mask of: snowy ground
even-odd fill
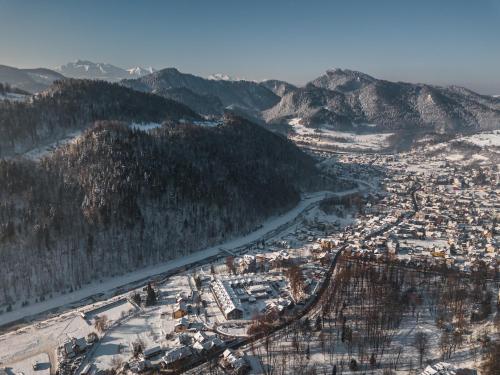
[[[199,126],[206,127],[215,127],[220,125],[223,123],[220,121],[210,121],[206,120],[208,121],[194,121],[194,124]]]
[[[412,247],[419,247],[419,246],[425,249],[432,248],[447,248],[449,245],[447,241],[448,240],[441,240],[439,239],[431,240],[406,239],[401,241],[401,245]]]
[[[97,317],[107,316],[108,321],[113,322],[117,321],[125,315],[133,313],[137,308],[124,298],[112,303],[95,309],[90,311],[86,312],[86,318],[90,323]]]
[[[352,213],[347,213],[343,216],[339,216],[333,213],[329,215],[319,208],[316,207],[310,211],[305,215],[306,219],[315,222],[327,222],[336,224],[340,229],[346,226],[351,225],[355,222],[355,218],[353,217]]]
[[[58,148],[67,144],[73,143],[77,141],[80,136],[81,136],[82,132],[81,130],[77,130],[68,134],[67,136],[62,139],[43,146],[38,147],[26,152],[23,156],[29,159],[34,160],[39,160],[43,157],[54,151]]]
[[[458,138],[457,141],[463,141],[482,147],[500,147],[500,130],[494,130],[496,131],[486,132],[480,133],[469,136]]]
[[[6,370],[7,374],[13,374],[36,375],[49,375],[51,366],[50,365],[49,357],[46,353],[42,353],[25,359],[12,365],[8,366]],[[32,369],[34,364],[37,364],[36,370]]]
[[[334,130],[330,125],[323,125],[317,128],[312,128],[306,127],[300,124],[300,118],[294,118],[289,123],[295,132],[291,137],[294,141],[308,143],[320,148],[323,147],[329,147],[344,150],[366,151],[370,150],[375,151],[380,151],[390,146],[388,139],[393,133],[382,133],[360,134],[352,132],[347,132]]]
[[[435,163],[439,161],[444,162],[458,163],[462,165],[481,164],[481,165],[492,164],[500,164],[500,130],[495,130],[457,138],[444,142],[433,144],[427,144],[417,148],[412,153],[423,153],[430,155],[425,165],[417,166],[415,165],[411,166],[412,170],[431,170],[436,166],[440,166]],[[425,142],[431,139],[423,139],[419,142]],[[471,145],[470,149],[466,146]],[[479,151],[476,146],[481,148]]]
[[[28,95],[26,95],[14,93],[3,93],[5,94],[0,94],[0,101],[3,100],[14,101],[18,102],[22,102],[27,100],[31,97]]]
[[[332,374],[332,368],[336,363],[338,373],[357,374],[361,373],[384,374],[384,368],[397,364],[395,374],[402,375],[410,374],[409,370],[418,371],[413,373],[420,374],[419,355],[417,350],[414,346],[416,332],[424,332],[427,336],[426,352],[423,359],[422,369],[429,364],[433,364],[443,361],[440,346],[440,341],[443,330],[437,327],[434,316],[425,308],[420,308],[413,314],[409,311],[405,313],[399,327],[394,330],[390,346],[386,348],[380,368],[371,370],[368,363],[372,351],[368,344],[365,348],[365,361],[359,372],[348,370],[348,364],[351,358],[356,358],[360,364],[359,351],[355,349],[350,355],[348,346],[340,340],[338,333],[326,334],[322,340],[319,332],[312,331],[305,337],[298,338],[302,348],[297,352],[294,347],[292,339],[293,335],[287,336],[284,332],[280,332],[273,336],[270,346],[270,350],[273,354],[269,363],[262,339],[258,348],[246,347],[245,353],[252,361],[252,374],[267,374],[262,369],[260,364],[282,367],[283,362],[288,364],[285,374],[306,373],[314,368],[318,374]],[[470,324],[471,332],[465,335],[465,340],[445,361],[459,368],[469,368],[476,369],[480,366],[481,357],[478,339],[482,332],[488,332],[489,335],[499,337],[498,329],[494,327],[495,314],[491,314],[489,318],[480,323]],[[311,353],[308,359],[305,354],[306,346]],[[325,322],[323,333],[328,330]],[[338,330],[342,323],[338,323]]]
[[[70,337],[83,337],[94,330],[79,314],[72,312],[47,321],[38,323],[10,333],[0,336],[0,363],[6,366],[11,366],[19,362],[41,353],[47,353],[54,363],[54,355],[56,347],[64,343]]]
[[[53,142],[35,148],[21,155],[32,160],[38,160],[54,151],[58,148],[71,143],[75,143],[79,139],[83,132],[83,130],[77,130],[68,134],[63,138]],[[146,132],[156,129],[162,126],[160,123],[132,123],[128,126],[132,129],[139,130]]]
[[[146,132],[159,128],[163,125],[162,124],[153,122],[149,123],[131,123],[129,126],[130,128],[134,130],[138,130]]]

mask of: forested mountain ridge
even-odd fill
[[[257,121],[265,120],[268,124],[287,124],[290,120],[300,118],[302,124],[315,127],[325,125],[352,129],[358,125],[372,124],[372,130],[393,131],[400,131],[414,130],[443,133],[472,132],[500,128],[500,101],[493,97],[479,94],[467,89],[455,86],[443,87],[437,85],[388,81],[375,78],[365,73],[344,69],[332,69],[300,88],[283,81],[269,80],[261,82],[212,80],[180,72],[174,68],[167,68],[134,80],[123,80],[121,84],[140,90],[174,98],[206,115],[221,115],[223,109],[229,109],[246,115]]]
[[[267,217],[286,210],[298,202],[300,191],[317,186],[318,174],[312,159],[287,140],[245,120],[229,116],[223,125],[212,127],[171,123],[148,133],[131,129],[122,123],[101,123],[89,130],[73,144],[66,145],[37,163],[26,160],[0,160],[0,257],[3,268],[0,278],[0,305],[81,287],[86,283],[184,255],[250,230]]]
[[[232,107],[236,107],[251,114],[258,114],[262,111],[273,106],[279,101],[279,97],[268,88],[256,82],[242,80],[238,81],[217,80],[207,79],[190,74],[183,73],[174,68],[167,68],[137,79],[129,79],[121,81],[123,85],[137,90],[156,93],[160,95],[169,96],[169,91],[182,88],[191,92],[190,96],[185,95],[186,102],[182,102],[189,106],[193,104],[191,97],[195,95],[206,98],[204,100],[206,111],[202,114],[213,115],[221,115],[223,108]],[[214,104],[208,107],[209,102]],[[222,109],[219,103],[222,103]]]
[[[302,124],[315,127],[325,124],[338,127],[351,127],[355,124],[371,124],[382,130],[422,130],[441,133],[472,132],[500,128],[500,100],[488,96],[478,94],[465,88],[454,86],[444,87],[433,85],[380,80],[363,73],[350,70],[332,69],[299,89],[284,91],[279,103],[263,113],[264,118],[270,123],[285,123],[295,118],[300,118]]]
[[[196,113],[184,105],[162,97],[132,90],[119,85],[101,81],[67,79],[62,81],[57,81],[47,90],[35,96],[28,102],[0,102],[0,157],[11,156],[23,153],[45,142],[54,141],[73,130],[86,128],[88,124],[98,120],[116,120],[146,122],[162,122],[166,120],[178,120],[182,118],[193,119],[200,119]]]

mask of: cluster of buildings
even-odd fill
[[[240,319],[244,317],[251,318],[253,313],[257,312],[261,314],[269,313],[272,309],[281,314],[285,309],[293,307],[295,303],[289,291],[289,284],[285,277],[277,272],[273,273],[261,273],[257,274],[253,273],[237,275],[228,275],[215,277],[210,287],[216,302],[224,316],[227,320]]]
[[[67,339],[56,351],[58,359],[58,374],[63,375],[69,375],[75,373],[81,365],[87,353],[94,344],[98,341],[98,336],[94,333],[93,333],[84,338],[83,337],[79,338],[72,337]]]
[[[339,239],[348,244],[347,249],[354,254],[378,257],[391,256],[411,265],[447,266],[467,273],[478,268],[478,264],[484,264],[492,275],[497,274],[500,263],[500,198],[499,194],[500,176],[497,164],[462,165],[457,161],[442,160],[428,157],[419,153],[410,153],[397,155],[356,155],[358,165],[374,166],[379,183],[379,192],[374,194],[376,199],[366,199],[355,224],[350,231],[338,234]],[[361,167],[355,168],[350,165],[347,167],[355,178],[369,180],[376,177],[364,175],[368,171]],[[385,168],[385,176],[378,176],[378,170]],[[345,155],[346,163],[352,162],[350,155]],[[343,168],[341,163],[334,168]],[[367,240],[367,235],[376,233]]]
[[[176,338],[180,345],[166,350],[161,360],[161,367],[168,369],[176,369],[181,368],[195,360],[201,356],[207,357],[207,356],[219,354],[226,346],[225,342],[215,334],[211,334],[202,331],[198,331],[194,335],[182,334]]]

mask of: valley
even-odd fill
[[[34,71],[3,69],[20,79],[1,86],[0,118],[0,258],[4,269],[0,276],[0,371],[10,374],[219,374],[435,374],[437,370],[473,375],[496,353],[499,336],[499,255],[498,198],[500,150],[498,98],[478,94],[463,88],[385,81],[357,71],[334,69],[300,87],[279,80],[247,81],[216,74],[205,78],[174,69],[123,69],[106,64],[80,60],[55,69],[69,77],[46,76],[45,85],[29,92],[22,89],[26,74],[41,83]]]
[[[115,278],[0,316],[4,324],[30,311],[25,320],[9,327],[0,339],[5,344],[1,361],[8,368],[44,352],[50,356],[52,372],[60,363],[78,373],[90,365],[94,372],[121,367],[126,362],[132,371],[145,371],[148,367],[161,368],[168,373],[227,373],[234,366],[241,366],[253,374],[267,374],[269,370],[290,374],[314,370],[343,373],[391,370],[398,374],[433,365],[475,369],[488,349],[482,344],[486,338],[495,341],[499,334],[496,300],[499,290],[495,218],[489,214],[497,209],[497,146],[492,138],[485,142],[483,134],[432,144],[427,138],[416,150],[398,154],[316,150],[310,151],[320,170],[334,180],[358,186],[339,192],[304,194],[296,207],[285,214],[269,220],[249,234],[176,260]],[[217,300],[213,285],[218,279],[226,286],[241,282],[240,288],[257,301],[239,296],[243,316],[228,318]],[[73,338],[83,339],[95,331],[99,339],[70,360],[60,349]],[[466,285],[483,290],[478,296],[468,292],[469,303],[456,306],[452,295],[457,279]],[[381,314],[377,302],[382,294],[386,300],[385,314],[397,314],[390,320],[375,329],[367,323],[372,313]],[[473,238],[465,246],[462,239],[465,233],[472,233],[468,225],[476,231],[491,231],[492,236]],[[422,332],[431,340],[421,359],[415,340]],[[447,286],[440,297],[424,284],[430,278],[435,288],[440,282]],[[414,296],[396,309],[394,293],[406,297],[410,290]],[[148,285],[152,285],[157,300],[151,306],[146,303]],[[444,342],[447,332],[460,332],[461,341]],[[470,160],[465,142],[483,157]],[[466,202],[478,194],[483,198],[471,210]],[[393,285],[383,278],[389,273],[400,281]],[[143,356],[133,357],[137,344],[142,348]],[[302,274],[296,281],[291,272],[296,269]],[[176,315],[178,306],[188,306],[187,310]],[[447,198],[462,204],[453,206],[447,205]],[[105,322],[101,329],[96,323],[102,316]],[[258,289],[264,287],[266,296],[260,296]],[[440,202],[447,206],[447,210],[438,209]],[[473,216],[463,215],[462,210],[470,211]],[[479,306],[489,306],[484,314]],[[442,216],[449,217],[444,227]]]

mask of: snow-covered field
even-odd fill
[[[130,128],[134,130],[138,130],[146,132],[159,128],[163,125],[162,124],[153,122],[149,122],[151,123],[131,123],[129,126]]]
[[[449,162],[461,165],[481,164],[479,165],[495,164],[499,165],[500,161],[500,130],[493,131],[485,132],[472,135],[455,138],[447,142],[442,142],[434,144],[424,144],[431,139],[423,139],[420,141],[421,145],[417,147],[408,154],[413,155],[428,155],[425,163],[408,165],[408,171],[420,172],[428,174],[442,167]]]
[[[215,127],[222,124],[222,122],[220,121],[211,121],[205,120],[207,121],[194,121],[194,124],[199,126],[208,127]]]
[[[476,134],[469,136],[458,138],[457,141],[463,141],[482,147],[500,147],[500,130],[497,130],[489,132],[484,132]]]
[[[353,217],[352,213],[346,213],[346,216],[340,217],[333,213],[332,214],[328,214],[323,211],[320,208],[316,207],[310,211],[306,213],[305,218],[308,220],[315,222],[326,222],[335,223],[340,229],[346,226],[351,225],[355,222],[355,218]]]
[[[40,147],[35,148],[25,153],[24,156],[29,159],[34,160],[39,160],[43,157],[54,151],[58,148],[68,144],[76,142],[81,135],[83,130],[78,130],[70,133],[62,139]]]
[[[125,315],[129,314],[135,311],[137,308],[125,299],[121,299],[117,301],[108,305],[103,306],[91,311],[86,312],[86,317],[88,321],[91,321],[98,317],[106,316],[111,323],[117,321]]]
[[[26,95],[14,93],[3,93],[5,94],[0,94],[0,100],[14,101],[18,102],[22,102],[27,100],[31,97],[28,95]]]
[[[63,343],[70,337],[83,337],[93,331],[93,327],[88,324],[80,315],[73,312],[47,321],[38,323],[1,336],[0,337],[0,362],[6,365],[10,365],[42,353],[47,353],[53,357],[55,348]]]
[[[316,147],[332,147],[343,150],[349,150],[366,151],[370,150],[377,151],[382,150],[390,146],[389,142],[389,138],[394,133],[373,133],[367,134],[361,133],[347,132],[335,130],[330,125],[323,125],[317,128],[312,128],[306,127],[300,124],[301,118],[294,118],[288,122],[293,128],[295,134],[290,137],[297,142],[304,142],[312,145]]]
[[[50,375],[50,364],[49,357],[46,353],[42,353],[31,357],[27,358],[8,367],[9,368],[7,373],[17,374],[32,375]],[[33,368],[35,364],[36,364],[36,369]]]

